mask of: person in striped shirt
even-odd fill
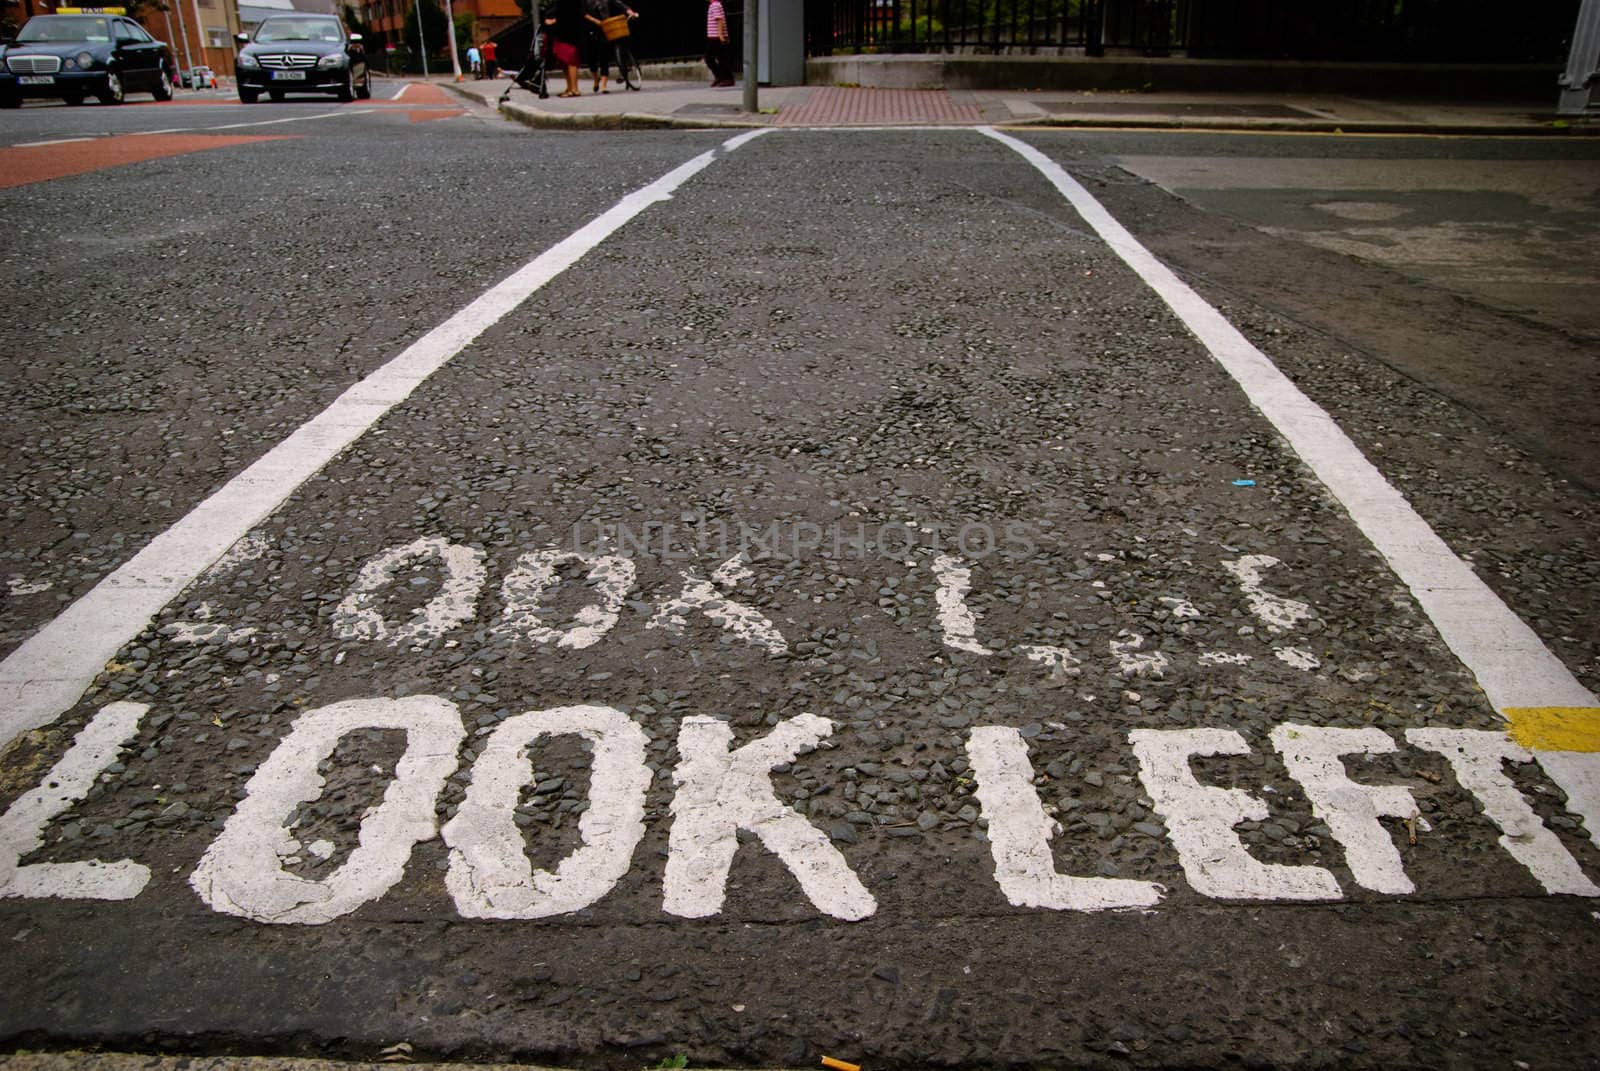
[[[728,30],[722,0],[709,0],[707,12],[706,33],[707,39],[705,61],[713,77],[712,87],[729,87],[734,85],[732,68],[728,53]]]

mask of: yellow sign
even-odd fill
[[[56,7],[55,14],[83,14],[106,15],[126,15],[126,8],[122,7]]]

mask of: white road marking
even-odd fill
[[[1219,899],[1303,900],[1337,900],[1343,894],[1333,874],[1319,867],[1264,864],[1250,855],[1232,827],[1243,820],[1265,821],[1269,816],[1268,805],[1244,791],[1204,785],[1197,781],[1189,763],[1192,756],[1247,755],[1251,750],[1239,732],[1217,728],[1179,730],[1133,730],[1128,735],[1139,764],[1141,781],[1165,823],[1188,882],[1201,895]]]
[[[1264,590],[1263,571],[1281,564],[1280,560],[1269,555],[1248,555],[1237,560],[1221,562],[1222,568],[1236,579],[1252,613],[1265,624],[1269,632],[1280,633],[1313,616],[1312,608],[1304,602],[1273,594]]]
[[[1056,872],[1049,843],[1057,827],[1046,815],[1033,784],[1034,774],[1020,730],[1011,727],[978,725],[969,736],[967,750],[976,782],[976,794],[987,823],[996,881],[1012,905],[1081,911],[1150,907],[1159,902],[1165,891],[1156,883],[1116,878],[1064,876]]]
[[[1546,647],[1536,634],[1453,552],[1322,408],[1314,403],[1218,312],[1149,252],[1056,162],[1026,143],[986,126],[978,130],[1014,150],[1042,173],[1107,244],[1164,301],[1242,388],[1248,398],[1330,491],[1414,595],[1449,647],[1475,676],[1494,708],[1595,707],[1600,703]]]
[[[100,136],[86,136],[16,144],[11,147],[15,148],[36,147],[44,147],[65,144],[99,140]]]
[[[126,900],[139,895],[151,876],[147,867],[129,860],[107,863],[97,861],[19,865],[19,860],[42,846],[44,826],[85,798],[98,776],[134,736],[148,705],[119,701],[106,706],[91,719],[62,758],[52,767],[40,786],[20,796],[0,819],[0,897]]]
[[[1419,814],[1413,795],[1403,786],[1373,786],[1352,781],[1341,758],[1348,754],[1389,754],[1399,749],[1392,738],[1377,728],[1330,728],[1283,724],[1272,729],[1271,740],[1283,758],[1288,772],[1304,789],[1314,814],[1323,821],[1344,850],[1346,861],[1357,883],[1370,890],[1393,895],[1412,894],[1416,888],[1404,872],[1401,857],[1391,836],[1378,819],[1384,817],[1408,819]]]
[[[753,578],[753,573],[737,554],[725,562],[713,573],[710,581],[698,578],[690,571],[681,572],[683,587],[678,595],[661,604],[646,626],[650,629],[662,628],[674,632],[680,631],[687,625],[686,614],[698,611],[749,644],[762,647],[772,654],[780,655],[788,651],[788,643],[773,623],[758,611],[723,595],[717,588],[733,589],[739,584]]]
[[[1414,728],[1406,731],[1406,739],[1415,746],[1439,753],[1449,761],[1458,782],[1482,803],[1485,816],[1503,832],[1498,843],[1530,872],[1549,893],[1600,897],[1600,889],[1586,876],[1555,833],[1548,829],[1504,771],[1504,761],[1529,762],[1536,756],[1502,734],[1482,731],[1438,728]]]
[[[1068,648],[1051,645],[1028,645],[1020,648],[1021,652],[1031,661],[1045,668],[1053,680],[1062,680],[1082,675],[1082,661]]]
[[[975,637],[976,617],[965,601],[971,587],[971,570],[957,557],[943,554],[933,562],[932,567],[939,585],[935,598],[938,608],[938,622],[946,645],[954,649],[981,655],[993,654]]]
[[[600,641],[616,624],[628,594],[636,581],[636,568],[631,560],[618,556],[592,556],[574,552],[548,550],[524,554],[502,584],[501,595],[505,610],[496,631],[542,644],[555,643],[559,648],[584,649]],[[574,625],[560,631],[542,623],[539,616],[541,601],[548,590],[560,582],[558,568],[566,562],[588,566],[587,579],[597,587],[601,602],[584,605],[574,615]]]
[[[265,923],[316,925],[330,921],[382,896],[400,881],[415,844],[435,837],[435,800],[458,765],[458,750],[465,733],[455,705],[435,695],[393,699],[350,700],[303,714],[246,785],[246,795],[189,877],[190,884],[205,903],[216,911]],[[361,729],[404,730],[407,745],[381,803],[361,818],[358,844],[341,866],[323,880],[309,880],[285,871],[282,863],[298,856],[303,847],[284,823],[299,805],[320,799],[325,783],[317,766],[332,755],[342,737]]]
[[[388,640],[391,645],[425,644],[474,616],[486,574],[486,551],[455,544],[441,537],[424,537],[402,546],[387,549],[363,565],[353,590],[335,608],[332,620],[333,631],[342,639]],[[436,562],[445,572],[436,594],[412,613],[414,619],[394,627],[387,622],[378,607],[378,594],[398,582],[397,574],[408,565],[414,569]]]
[[[828,915],[853,922],[874,914],[878,904],[825,834],[775,796],[769,775],[775,766],[793,761],[802,749],[810,749],[833,732],[831,720],[803,713],[774,727],[767,735],[732,750],[733,730],[727,723],[711,717],[693,715],[683,721],[678,740],[680,759],[673,776],[678,788],[670,807],[673,818],[664,878],[664,911],[681,917],[704,918],[721,912],[740,829],[754,833],[789,869],[814,905]]]
[[[645,831],[645,804],[653,773],[646,764],[648,743],[644,731],[624,713],[605,706],[568,706],[518,715],[497,726],[472,768],[472,779],[457,814],[440,831],[451,851],[446,884],[462,917],[513,919],[540,918],[581,910],[604,897],[629,870],[634,852]],[[589,742],[593,750],[587,809],[578,820],[582,846],[564,857],[553,871],[533,871],[523,833],[514,821],[520,793],[534,773],[526,751],[544,737],[576,735]]]
[[[1159,651],[1139,653],[1145,642],[1145,636],[1124,629],[1119,632],[1117,637],[1108,641],[1108,650],[1117,659],[1120,675],[1128,680],[1137,677],[1162,678],[1170,664],[1167,656]]]
[[[130,136],[144,136],[168,134],[184,132],[188,132],[195,128],[167,128],[169,129],[146,131],[138,131],[130,132]]]
[[[367,108],[365,109],[341,110],[336,112],[305,116],[297,116],[286,118],[253,122],[230,124],[210,127],[198,128],[204,131],[227,130],[314,120],[375,113],[379,109]]]
[[[717,149],[695,157],[633,193],[507,277],[360,382],[200,504],[23,643],[0,664],[0,749],[23,732],[52,722],[76,703],[108,660],[204,570],[269,515],[300,486],[485,331],[643,211],[665,199],[716,159]],[[761,129],[735,136],[720,145],[727,153],[770,131]]]

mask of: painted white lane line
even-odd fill
[[[1247,397],[1337,499],[1414,595],[1451,650],[1474,674],[1492,705],[1502,713],[1520,708],[1596,708],[1597,700],[1540,639],[1444,542],[1323,409],[1314,403],[1218,312],[1158,260],[1052,159],[1028,144],[987,126],[979,131],[1009,147],[1040,171],[1119,257],[1153,289],[1243,389]]]
[[[337,112],[306,116],[298,116],[287,118],[254,122],[229,124],[218,126],[199,128],[205,131],[235,129],[268,125],[274,125],[302,121],[306,121],[346,116],[369,114],[378,110],[367,107],[367,109],[343,110]]]
[[[710,149],[636,191],[504,279],[354,386],[169,528],[17,648],[0,666],[0,749],[22,732],[51,723],[75,703],[107,662],[171,600],[306,481],[481,334],[647,208],[662,201],[715,160],[719,151]],[[729,153],[768,130],[746,132],[721,144],[720,151]]]
[[[85,136],[15,144],[12,148],[41,147],[98,140],[98,136]]]
[[[168,128],[168,129],[145,131],[132,131],[130,136],[144,136],[168,134],[184,132],[187,132],[195,128]]]

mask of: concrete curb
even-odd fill
[[[1600,124],[1583,122],[1560,126],[1549,123],[1536,125],[1488,124],[1439,124],[1355,121],[1350,122],[1275,120],[1142,119],[1133,117],[1123,119],[1047,116],[1013,120],[996,126],[1012,127],[1105,130],[1166,130],[1223,133],[1307,133],[1335,135],[1369,135],[1428,137],[1497,137],[1600,136]]]
[[[507,118],[530,127],[542,129],[575,130],[721,129],[745,130],[766,127],[769,123],[711,119],[694,119],[645,113],[555,113],[508,101],[498,106],[500,113]]]
[[[1516,137],[1600,137],[1600,116],[1518,123],[1491,122],[1300,119],[1262,119],[1180,116],[1134,116],[1075,116],[1045,115],[1010,118],[980,125],[1024,129],[1105,130],[1156,130],[1224,133],[1290,133],[1359,136]],[[496,102],[454,83],[443,86],[470,103],[495,107],[504,118],[535,129],[576,131],[679,130],[750,130],[774,126],[770,116],[754,119],[730,119],[669,115],[647,112],[557,112],[514,101]],[[839,125],[836,129],[849,130],[851,125]],[[916,129],[918,124],[908,124],[905,129]]]

